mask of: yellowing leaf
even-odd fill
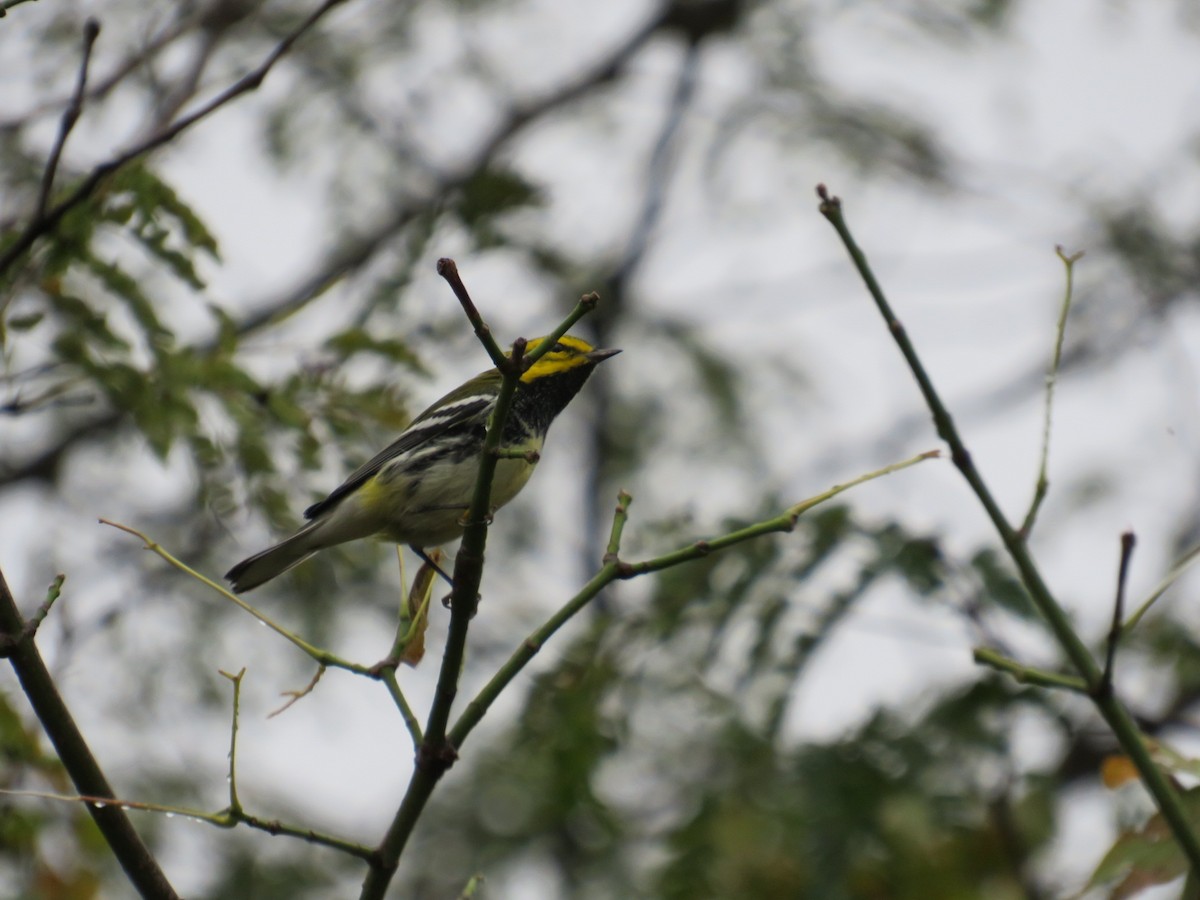
[[[1104,758],[1101,769],[1102,780],[1107,789],[1114,790],[1139,777],[1136,767],[1128,757],[1121,755],[1115,755]]]

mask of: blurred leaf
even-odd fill
[[[1155,813],[1140,829],[1122,834],[1105,855],[1089,879],[1088,888],[1115,884],[1109,896],[1117,900],[1134,896],[1147,888],[1172,881],[1184,875],[1188,869],[1187,861],[1160,813]],[[1200,788],[1192,788],[1180,794],[1187,817],[1195,826],[1200,825]]]
[[[45,315],[42,311],[9,318],[3,325],[9,330],[16,332],[22,332],[31,330],[39,324],[43,319]]]
[[[463,225],[471,231],[483,247],[500,242],[493,224],[494,220],[505,213],[521,208],[542,205],[541,191],[515,171],[493,165],[475,172],[461,187],[454,210]]]
[[[1007,561],[1001,559],[997,551],[991,548],[984,548],[976,553],[970,560],[970,565],[980,578],[985,599],[1022,618],[1035,618],[1038,614],[1025,588],[1013,574]]]
[[[362,328],[352,328],[335,334],[326,340],[325,347],[337,353],[344,361],[359,353],[371,353],[393,361],[402,363],[413,370],[421,370],[418,358],[411,350],[406,342],[392,338],[375,338]]]

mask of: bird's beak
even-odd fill
[[[595,349],[586,354],[587,358],[594,363],[599,363],[622,352],[618,347],[617,349]]]

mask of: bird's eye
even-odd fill
[[[567,352],[567,348],[560,342],[556,342],[551,349],[551,352]]]

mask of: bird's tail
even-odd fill
[[[316,531],[321,522],[314,521],[287,539],[238,563],[226,573],[225,578],[235,593],[241,593],[257,587],[294,567],[328,544],[317,540]]]

